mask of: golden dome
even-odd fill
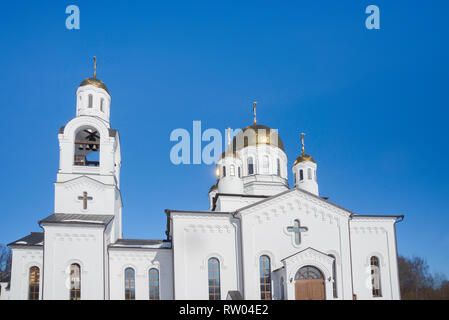
[[[88,85],[92,85],[97,87],[103,89],[109,94],[109,92],[107,88],[104,83],[100,80],[96,78],[88,78],[81,82],[82,83],[78,86],[80,87]]]
[[[299,163],[302,162],[309,161],[315,163],[316,163],[312,156],[304,154],[302,154],[302,155],[298,157],[295,161],[293,165],[294,166]]]
[[[267,126],[255,124],[245,128],[238,133],[234,138],[232,144],[234,152],[248,146],[256,146],[260,144],[264,144],[279,148],[284,151],[284,146],[282,140],[276,131]]]

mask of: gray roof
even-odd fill
[[[243,297],[239,291],[234,290],[232,291],[228,291],[227,300],[244,300]]]
[[[116,248],[124,248],[122,247],[129,248],[171,248],[171,243],[170,241],[162,240],[140,239],[119,239],[114,243],[109,245],[109,247]]]
[[[49,216],[39,221],[39,225],[46,223],[53,223],[76,224],[84,224],[103,225],[107,225],[113,220],[114,216],[112,215],[106,215],[84,214],[63,214],[57,213]]]
[[[44,233],[42,232],[31,232],[30,234],[20,239],[8,244],[8,246],[41,246],[43,245],[44,237]]]

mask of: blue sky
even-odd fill
[[[81,81],[92,74],[92,56],[98,56],[98,77],[106,83],[112,95],[111,125],[120,131],[122,146],[121,188],[124,202],[123,218],[124,236],[138,238],[163,238],[165,228],[164,208],[208,210],[208,189],[214,182],[213,167],[204,165],[172,165],[169,156],[173,142],[168,141],[172,130],[182,127],[192,132],[192,121],[200,119],[203,128],[240,128],[252,123],[251,102],[258,100],[258,122],[278,129],[284,143],[290,166],[299,154],[299,132],[307,132],[307,151],[318,161],[318,176],[321,195],[359,214],[406,214],[405,221],[397,225],[399,253],[407,256],[418,255],[427,259],[433,271],[449,274],[448,149],[448,40],[448,1],[333,1],[193,1],[70,1],[1,1],[0,6],[0,106],[2,111],[0,143],[2,147],[0,197],[2,205],[0,243],[8,243],[34,231],[40,231],[36,221],[53,213],[53,185],[58,167],[58,129],[75,115],[75,90]],[[365,8],[370,4],[377,4],[381,11],[381,30],[370,31],[365,28]],[[77,4],[81,12],[81,30],[67,30],[65,9],[68,4]]]

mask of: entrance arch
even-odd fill
[[[298,270],[295,276],[295,300],[325,300],[325,279],[322,271],[316,267],[312,266],[304,266]]]

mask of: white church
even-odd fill
[[[395,225],[404,216],[388,215],[360,215],[320,197],[317,179],[317,162],[304,152],[304,138],[301,154],[289,169],[282,141],[275,130],[257,123],[255,115],[253,124],[238,132],[217,163],[217,182],[209,191],[209,211],[181,210],[166,210],[166,238],[159,240],[122,238],[122,199],[120,185],[121,151],[119,133],[110,126],[111,97],[106,85],[93,76],[83,81],[76,91],[76,116],[60,129],[58,135],[60,156],[55,188],[54,213],[38,221],[43,232],[34,232],[10,244],[13,255],[9,298],[20,300],[156,300],[160,299],[215,300],[236,299],[257,300],[337,300],[400,299]],[[294,177],[294,185],[289,188],[288,177],[290,169]]]

